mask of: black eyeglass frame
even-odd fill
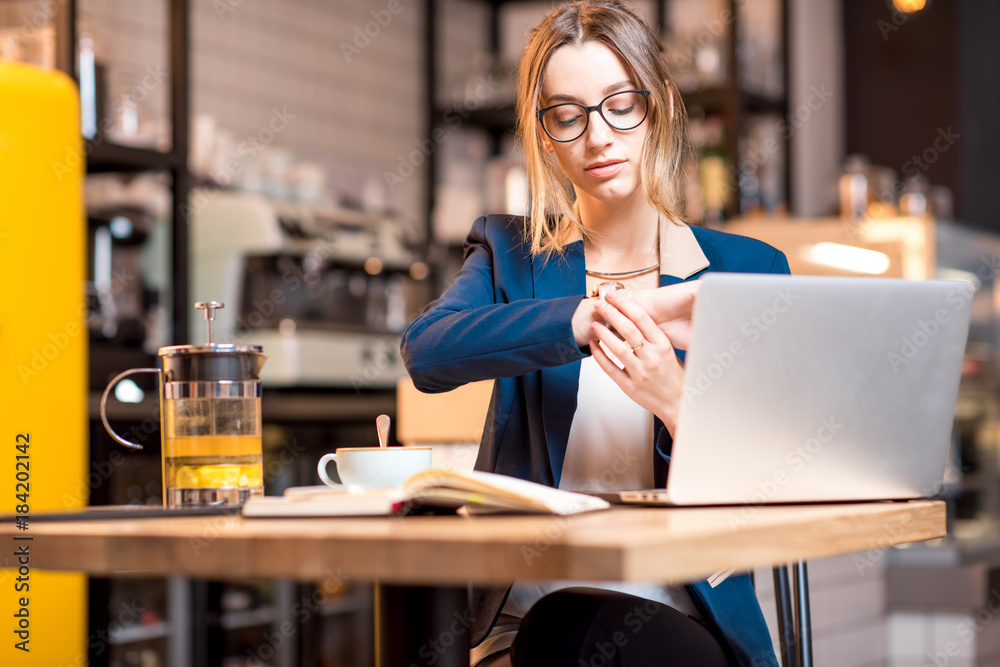
[[[554,141],[561,143],[567,143],[577,140],[586,132],[589,127],[590,116],[593,111],[597,111],[606,124],[614,130],[623,131],[630,131],[640,126],[648,116],[650,89],[635,89],[633,90],[623,90],[615,92],[602,99],[598,105],[590,106],[573,102],[565,102],[550,106],[536,111],[536,116],[546,134]],[[645,104],[645,111],[643,117],[634,125],[628,128],[618,128],[605,117],[602,110],[603,103],[614,96],[628,93],[637,93],[643,96]],[[543,117],[546,112],[559,107],[569,105],[576,106],[585,110],[585,125],[579,134],[571,139],[562,140],[554,137],[545,126]]]

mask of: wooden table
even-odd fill
[[[468,632],[455,637],[452,616],[465,608],[466,583],[557,579],[685,582],[732,568],[740,570],[856,551],[882,550],[892,545],[945,536],[945,505],[941,500],[759,507],[685,508],[622,508],[571,517],[499,517],[419,516],[401,518],[245,519],[237,515],[30,523],[32,567],[111,576],[180,574],[203,578],[281,578],[315,580],[334,574],[380,582],[380,617],[387,625],[379,634],[382,666],[423,664],[416,651],[427,650],[427,639],[452,632],[450,647],[435,661],[437,666],[468,665]],[[428,604],[425,625],[411,608],[398,609],[401,602]],[[27,535],[6,522],[0,530],[10,540]]]

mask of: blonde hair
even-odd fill
[[[544,72],[552,53],[559,47],[596,41],[604,44],[617,54],[638,87],[650,90],[649,128],[643,146],[640,178],[643,194],[653,207],[667,220],[680,221],[680,179],[684,156],[686,116],[683,103],[676,88],[670,81],[662,47],[658,37],[633,11],[617,0],[580,0],[563,4],[533,29],[518,68],[516,103],[516,124],[523,148],[528,179],[529,204],[527,232],[533,253],[561,252],[575,227],[588,236],[574,209],[574,189],[552,156],[545,151],[540,136],[541,129],[537,116]]]

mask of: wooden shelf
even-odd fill
[[[787,98],[773,98],[755,93],[745,91],[741,93],[742,108],[749,112],[786,114],[788,109],[788,103]]]
[[[438,108],[435,113],[435,117],[439,125],[446,127],[456,119],[460,119],[463,125],[476,127],[489,130],[500,131],[507,130],[513,132],[515,125],[515,111],[513,103],[492,108],[484,108],[467,112],[458,112],[450,107]]]
[[[689,110],[695,106],[703,108],[708,113],[721,112],[729,108],[729,93],[725,89],[717,88],[710,88],[701,90],[681,91],[681,96],[684,101],[685,105]]]
[[[745,112],[758,113],[763,112],[786,113],[788,106],[787,99],[783,97],[772,97],[748,91],[742,91],[735,95],[730,90],[723,88],[707,88],[709,89],[682,91],[681,94],[688,109],[695,107],[701,107],[708,113],[730,113],[734,100],[738,100],[737,115],[741,115]]]
[[[133,147],[111,143],[106,141],[94,141],[88,140],[86,144],[87,166],[88,173],[114,172],[134,172],[156,170],[166,170],[185,167],[184,156],[175,151],[171,152],[163,152],[152,149]]]

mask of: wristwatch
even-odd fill
[[[605,300],[605,296],[610,292],[624,289],[624,283],[617,281],[606,281],[597,285],[591,293],[591,297],[596,297],[603,301]]]

